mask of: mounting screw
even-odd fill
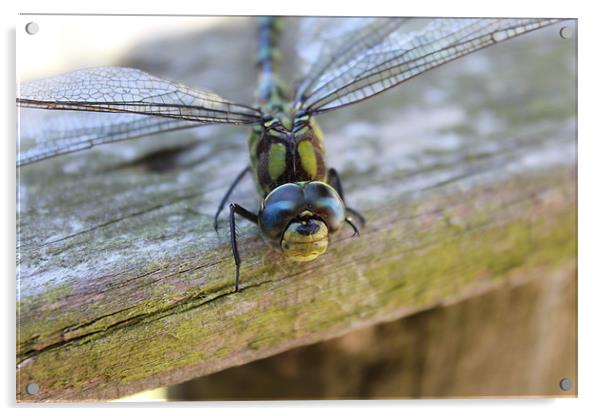
[[[568,39],[572,38],[573,34],[571,27],[565,26],[561,28],[559,33],[562,38],[564,39]]]
[[[38,384],[36,383],[28,383],[26,387],[26,392],[30,395],[35,395],[40,392],[39,391],[40,389]]]
[[[572,383],[571,379],[567,378],[563,378],[562,380],[561,378],[559,385],[562,391],[567,391],[572,389]]]
[[[30,22],[26,24],[25,29],[26,33],[32,35],[36,34],[39,30],[39,26],[37,23],[33,22]]]

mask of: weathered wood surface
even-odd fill
[[[499,281],[499,286],[482,294],[456,302],[448,302],[405,318],[360,329],[331,340],[293,349],[274,356],[225,370],[170,387],[166,396],[171,400],[234,400],[380,399],[495,397],[577,397],[577,306],[575,264],[568,264],[551,272],[536,273]],[[560,389],[559,382],[563,377],[572,380],[573,388],[567,391]]]
[[[575,263],[575,42],[561,39],[553,27],[455,62],[370,101],[320,118],[326,137],[330,164],[341,171],[349,204],[365,212],[369,223],[358,240],[345,231],[333,238],[327,254],[308,264],[291,263],[266,247],[253,227],[240,223],[240,248],[243,259],[241,292],[233,293],[234,268],[224,220],[218,236],[212,229],[212,215],[227,185],[246,162],[246,129],[209,127],[104,147],[27,167],[19,171],[17,395],[22,402],[108,399],[163,385],[172,384],[419,311],[439,303],[472,295],[496,286],[502,280],[555,271]],[[167,40],[138,50],[126,64],[213,90],[231,99],[250,100],[254,80],[249,22],[239,22],[192,38]],[[257,203],[251,181],[245,181],[232,199],[252,209]],[[25,392],[28,383],[38,383],[41,392],[31,397]],[[215,42],[226,38],[229,53],[223,58],[223,45]],[[23,123],[40,116],[23,113]]]

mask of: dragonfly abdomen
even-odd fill
[[[281,54],[278,48],[278,44],[283,27],[283,22],[281,17],[259,17],[259,47],[257,53],[257,63],[259,71],[259,80],[257,88],[257,99],[259,104],[263,106],[278,106],[282,107],[289,98],[290,93],[284,84],[277,75],[281,58]]]

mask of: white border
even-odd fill
[[[3,3],[1,17],[3,25],[2,59],[3,107],[0,120],[3,127],[2,177],[3,197],[1,221],[4,236],[1,254],[4,268],[5,332],[9,341],[2,343],[3,369],[0,389],[5,407],[20,407],[26,414],[43,411],[37,406],[15,406],[14,401],[14,322],[15,197],[14,144],[15,111],[14,107],[15,75],[14,65],[15,17],[18,12],[83,13],[218,14],[377,15],[480,16],[526,16],[579,18],[579,387],[579,399],[525,400],[477,400],[377,402],[285,402],[222,404],[167,404],[178,407],[177,413],[190,414],[209,411],[224,414],[264,415],[269,414],[305,414],[309,411],[320,413],[343,409],[346,415],[365,415],[367,411],[374,410],[384,414],[421,414],[470,415],[474,414],[503,415],[514,412],[551,415],[592,414],[591,410],[599,407],[600,355],[602,351],[599,321],[602,272],[597,256],[599,250],[594,239],[600,235],[602,212],[600,185],[602,156],[600,67],[600,17],[591,6],[573,1],[528,3],[523,0],[505,0],[501,2],[482,2],[476,7],[470,0],[400,2],[371,0],[358,7],[350,1],[241,1],[217,2],[169,0],[145,0],[141,2],[126,2],[122,0],[84,1],[68,1],[64,0],[30,1],[9,4]],[[62,415],[80,413],[78,406],[44,406],[44,413]],[[164,405],[120,404],[136,410],[145,407],[144,413],[160,414]],[[92,414],[103,414],[114,405],[90,405],[86,411]]]

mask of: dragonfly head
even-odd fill
[[[286,256],[297,261],[307,261],[312,260],[325,252],[327,248],[329,235],[341,228],[345,220],[345,207],[342,200],[334,188],[324,182],[316,181],[309,182],[287,183],[276,188],[264,199],[258,215],[260,229],[265,237],[279,246]]]

